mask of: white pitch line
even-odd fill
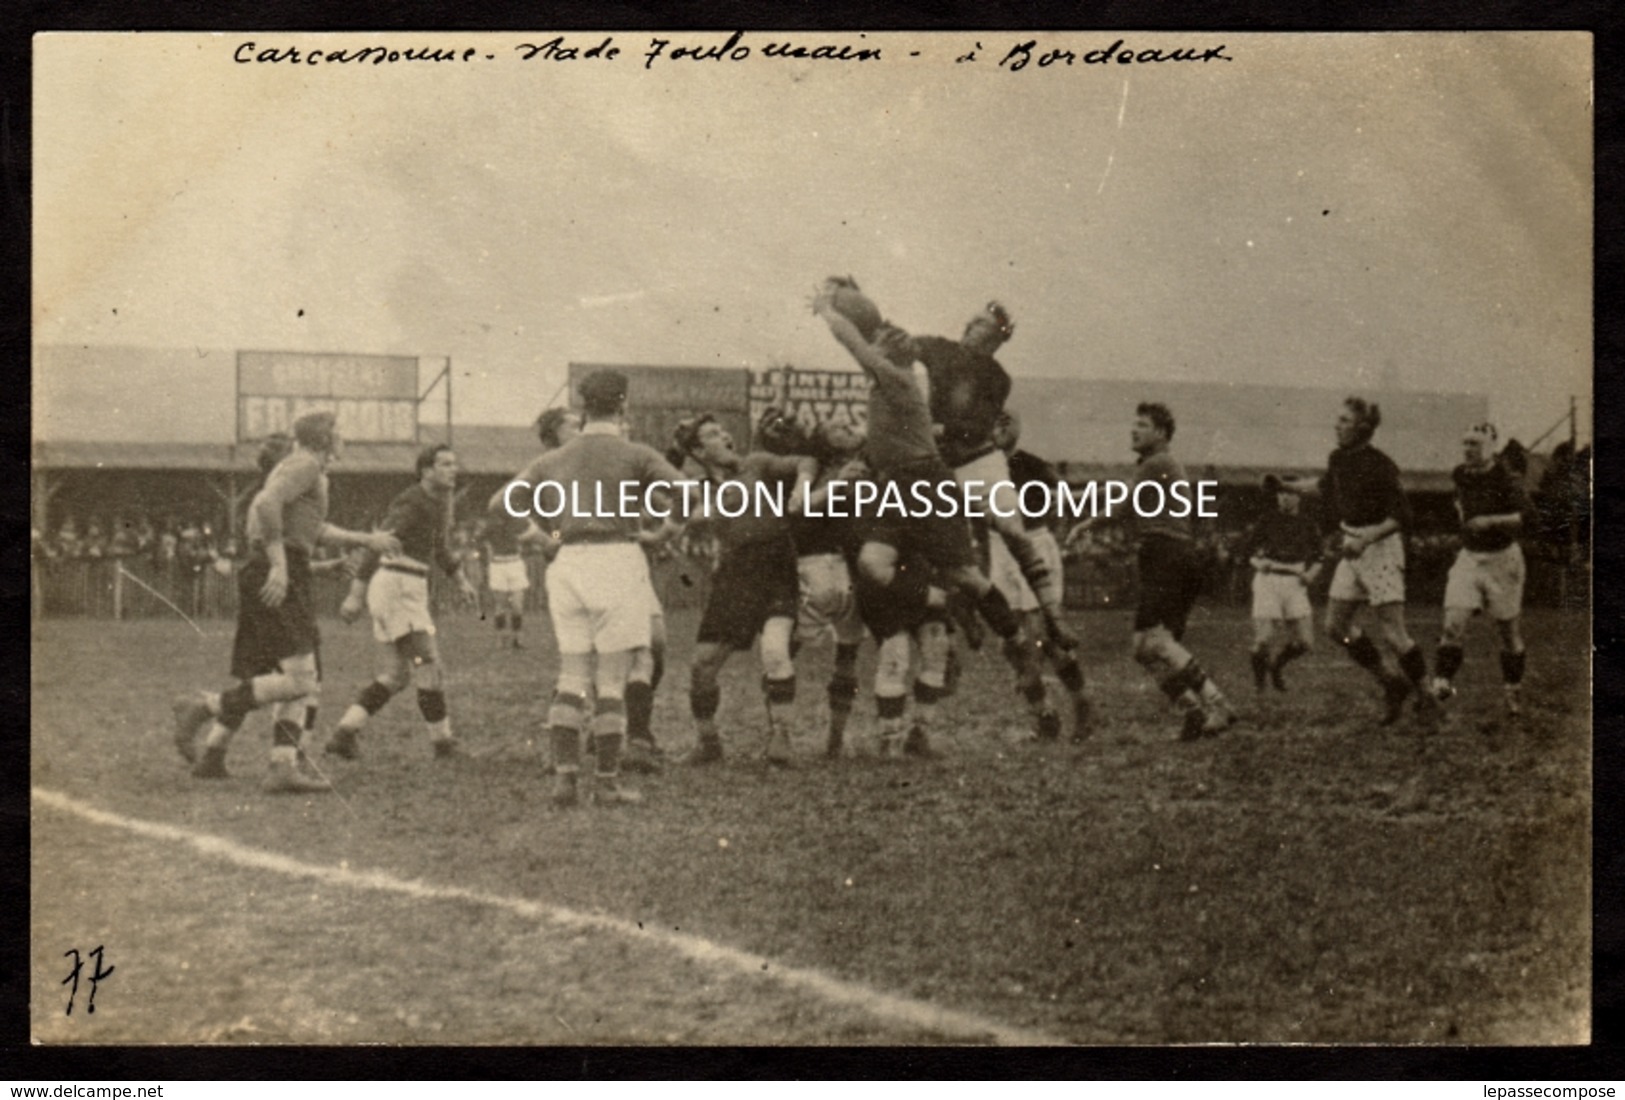
[[[1114,154],[1109,154],[1107,163],[1099,184],[1097,188],[1097,195],[1102,193],[1114,161]]]
[[[641,927],[635,922],[525,899],[399,878],[381,871],[357,871],[308,863],[271,852],[251,848],[217,836],[160,823],[145,821],[99,809],[57,791],[34,786],[31,790],[33,801],[102,825],[151,838],[188,844],[202,852],[244,866],[339,886],[393,893],[419,899],[468,902],[570,927],[603,930],[661,945],[691,959],[810,992],[827,1001],[858,1009],[888,1021],[967,1039],[1009,1046],[1051,1046],[1068,1044],[1056,1037],[874,989],[805,968],[779,966],[766,957],[731,948],[694,935]]]
[[[1122,128],[1126,112],[1126,105],[1129,89],[1129,81],[1125,79],[1123,87],[1123,92],[1117,124],[1119,130]]]

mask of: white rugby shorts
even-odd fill
[[[865,629],[858,613],[851,575],[845,557],[839,553],[801,555],[797,560],[799,590],[797,632],[801,637],[814,637],[827,629],[832,631],[838,643],[853,644],[861,642]]]
[[[1254,575],[1252,585],[1252,618],[1262,620],[1295,620],[1311,617],[1312,611],[1306,586],[1300,577],[1283,573],[1276,573],[1259,570]]]
[[[953,470],[955,479],[963,487],[974,481],[983,483],[976,492],[968,496],[972,510],[980,509],[989,525],[1001,521],[1000,513],[1019,516],[1019,501],[1016,487],[1010,484],[1008,457],[1003,450],[995,448],[988,453]],[[996,491],[989,493],[996,483],[1000,483]]]
[[[516,557],[509,559],[493,559],[489,567],[487,580],[490,590],[494,592],[525,592],[530,586],[529,572],[526,562],[521,558]]]
[[[658,609],[648,575],[647,558],[639,545],[630,542],[564,545],[546,571],[545,584],[551,618],[559,651],[566,654],[617,653],[650,646],[652,613]]]
[[[1365,602],[1374,607],[1405,602],[1405,554],[1402,535],[1395,532],[1371,544],[1356,558],[1340,558],[1327,593],[1330,599],[1345,602]],[[1371,527],[1356,528],[1344,526],[1344,533],[1363,535],[1375,528]]]
[[[381,565],[369,582],[366,600],[373,625],[375,640],[390,644],[412,633],[436,634],[436,629],[430,614],[427,577],[396,571]]]
[[[1515,542],[1503,550],[1484,552],[1461,549],[1449,572],[1444,599],[1445,610],[1486,611],[1496,621],[1507,621],[1520,617],[1526,571],[1524,555],[1519,544]]]

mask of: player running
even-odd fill
[[[578,805],[582,731],[590,692],[594,697],[591,723],[596,767],[595,800],[602,804],[639,802],[642,794],[618,782],[626,725],[625,689],[635,655],[651,645],[648,562],[637,541],[638,519],[634,516],[580,514],[568,507],[554,517],[538,517],[541,525],[555,534],[561,547],[545,578],[549,610],[560,654],[559,672],[548,716],[555,772],[554,804],[562,808]],[[618,371],[599,369],[584,379],[577,388],[583,400],[584,421],[580,436],[537,458],[499,494],[503,500],[530,502],[531,487],[546,481],[562,486],[566,499],[616,499],[631,486],[641,495],[653,482],[680,483],[683,475],[653,448],[622,439],[620,427],[628,394],[628,379]]]
[[[1085,740],[1090,733],[1091,707],[1086,691],[1084,674],[1076,655],[1076,646],[1056,644],[1040,600],[1028,582],[1000,530],[989,541],[990,577],[1022,619],[1022,630],[1012,662],[1018,669],[1018,688],[1034,714],[1039,740],[1056,740],[1061,734],[1060,718],[1048,700],[1042,676],[1043,661],[1049,660],[1072,702],[1074,742]],[[1018,505],[1022,499],[1021,490],[1030,484],[1039,484],[1051,492],[1061,480],[1051,465],[1034,454],[1018,448],[1021,430],[1020,417],[1008,410],[1000,414],[994,426],[994,441],[1007,459],[1008,478],[1014,487],[1013,498]],[[1018,507],[1026,538],[1058,592],[1063,589],[1063,565],[1060,547],[1051,528],[1052,519],[1032,515]]]
[[[426,447],[415,460],[418,483],[394,497],[380,527],[399,537],[401,550],[386,555],[364,554],[339,613],[343,622],[353,622],[365,610],[370,613],[375,638],[380,648],[380,672],[359,691],[326,745],[326,753],[352,761],[360,758],[359,735],[369,719],[410,684],[415,685],[419,711],[427,727],[435,759],[449,759],[463,754],[452,729],[445,697],[445,679],[429,605],[429,572],[436,564],[456,583],[459,596],[472,603],[478,595],[462,571],[461,561],[449,546],[458,464],[455,452],[444,443]]]
[[[705,479],[717,487],[727,483],[743,486],[747,507],[738,515],[729,517],[716,508],[708,519],[716,532],[722,551],[702,617],[691,667],[690,704],[699,742],[687,762],[699,765],[721,761],[724,747],[714,718],[720,702],[719,675],[731,652],[750,649],[760,635],[763,688],[769,725],[764,756],[771,763],[782,766],[792,763],[788,711],[795,699],[796,683],[791,647],[798,606],[797,554],[789,519],[757,506],[759,484],[787,485],[786,513],[799,511],[818,467],[814,458],[756,452],[740,457],[730,435],[710,413],[679,424],[674,436],[675,445],[703,469]]]
[[[1500,663],[1506,712],[1514,721],[1520,716],[1520,694],[1525,664],[1525,645],[1519,629],[1526,563],[1517,537],[1532,506],[1522,485],[1496,454],[1497,433],[1494,425],[1486,422],[1469,427],[1463,438],[1464,462],[1453,470],[1457,511],[1462,524],[1462,547],[1449,573],[1444,600],[1444,621],[1435,661],[1434,697],[1442,703],[1455,695],[1453,681],[1463,662],[1463,640],[1469,620],[1480,611],[1488,611],[1501,639]]]
[[[1337,447],[1329,456],[1327,473],[1319,479],[1295,478],[1283,482],[1291,492],[1322,495],[1329,520],[1340,525],[1340,556],[1328,594],[1326,634],[1383,685],[1385,708],[1380,724],[1389,726],[1401,717],[1406,698],[1415,690],[1426,706],[1434,701],[1426,689],[1427,669],[1422,649],[1409,635],[1404,621],[1405,559],[1403,533],[1412,517],[1394,461],[1370,443],[1381,420],[1380,407],[1359,397],[1348,397],[1335,424]],[[1368,603],[1377,618],[1379,634],[1397,659],[1397,671],[1387,666],[1382,650],[1353,623],[1360,606]]]
[[[1269,509],[1251,534],[1249,562],[1254,570],[1252,614],[1255,640],[1250,657],[1256,689],[1263,692],[1267,680],[1279,691],[1287,691],[1282,672],[1290,662],[1309,653],[1313,644],[1312,610],[1307,591],[1320,574],[1320,539],[1315,525],[1301,513],[1301,497],[1286,490],[1277,474],[1266,475],[1262,482]],[[1287,639],[1272,657],[1271,650],[1278,633]]]
[[[343,446],[333,412],[317,411],[300,416],[293,425],[294,451],[275,467],[249,507],[247,527],[251,556],[238,575],[239,604],[231,667],[236,683],[216,693],[201,693],[176,702],[177,743],[190,743],[197,730],[212,718],[194,775],[222,777],[227,746],[249,712],[270,705],[276,717],[268,771],[261,788],[268,793],[310,793],[331,790],[330,782],[299,769],[301,743],[313,735],[302,723],[318,704],[320,691],[319,638],[310,584],[312,552],[319,542],[389,554],[400,551],[400,541],[390,532],[359,533],[327,524],[329,493],[328,466]]]
[[[1133,625],[1132,654],[1184,716],[1180,739],[1187,742],[1221,733],[1236,721],[1222,692],[1182,643],[1188,618],[1202,586],[1202,569],[1194,547],[1192,518],[1173,516],[1174,507],[1153,507],[1150,501],[1159,500],[1166,506],[1173,485],[1190,483],[1184,468],[1168,451],[1177,424],[1163,403],[1139,403],[1131,430],[1131,446],[1139,457],[1130,497],[1135,506],[1130,522],[1137,536],[1139,600]],[[1078,538],[1096,521],[1091,518],[1074,527],[1068,541]],[[1145,483],[1156,483],[1162,490],[1142,500],[1139,490]]]

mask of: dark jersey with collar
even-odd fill
[[[1282,565],[1308,565],[1320,556],[1320,538],[1316,525],[1302,513],[1289,514],[1274,507],[1261,519],[1253,531],[1247,557],[1260,556]]]
[[[926,369],[930,385],[930,405],[933,422],[943,425],[944,431],[939,443],[943,458],[951,466],[962,465],[974,453],[992,445],[993,428],[1010,392],[1012,382],[1003,367],[993,357],[942,337],[924,336],[914,338],[915,354]]]
[[[527,521],[503,515],[501,516],[488,516],[484,524],[484,539],[492,556],[505,558],[517,556],[521,553],[519,538],[526,531]]]
[[[451,507],[448,498],[431,494],[420,483],[400,493],[392,501],[381,524],[381,529],[394,533],[401,543],[400,557],[422,566],[437,564],[448,573],[455,572],[461,562],[450,550]],[[362,578],[370,577],[381,563],[395,559],[383,559],[369,552],[363,560],[359,573]]]
[[[1477,516],[1515,513],[1527,516],[1530,508],[1528,497],[1519,481],[1497,458],[1489,467],[1479,470],[1463,464],[1452,471],[1458,509],[1463,524],[1462,537],[1463,546],[1471,552],[1491,552],[1505,549],[1517,541],[1515,532],[1503,527],[1474,531],[1466,527],[1466,521]]]
[[[1355,527],[1375,526],[1390,518],[1396,519],[1404,530],[1411,524],[1410,508],[1400,484],[1398,467],[1386,454],[1366,442],[1350,447],[1339,447],[1330,453],[1327,473],[1320,483],[1329,517],[1333,522]]]

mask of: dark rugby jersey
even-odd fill
[[[519,536],[526,530],[526,521],[504,515],[487,517],[484,526],[484,539],[493,557],[512,557],[520,554]]]
[[[1388,456],[1368,443],[1338,448],[1329,455],[1327,473],[1319,482],[1331,521],[1355,527],[1365,527],[1379,524],[1390,518],[1398,520],[1402,528],[1410,527],[1411,515],[1408,503],[1400,485],[1398,467]]]
[[[1194,539],[1191,513],[1195,509],[1194,487],[1190,486],[1184,467],[1165,450],[1140,457],[1136,468],[1129,500],[1125,506],[1137,539],[1142,545],[1147,537],[1163,537],[1189,542]],[[1158,510],[1158,498],[1152,493],[1141,494],[1140,501],[1151,514],[1141,516],[1136,506],[1134,490],[1146,481],[1157,481],[1163,488],[1162,507]],[[1176,500],[1170,490],[1175,482],[1184,482],[1183,500]],[[1176,518],[1169,512],[1185,512],[1183,516]]]
[[[1053,467],[1044,460],[1029,452],[1017,449],[1008,456],[1010,479],[1019,494],[1024,485],[1037,482],[1049,487],[1048,499],[1053,501],[1056,486],[1060,480]],[[1022,506],[1022,517],[1024,525],[1029,530],[1049,527],[1049,517],[1029,515],[1027,508],[1039,509],[1046,498],[1044,494],[1034,490],[1028,493]]]
[[[870,393],[868,430],[863,453],[877,473],[889,473],[938,458],[937,447],[933,437],[931,415],[924,395],[910,368],[896,366],[885,360],[877,350],[871,363],[864,363],[873,384]]]
[[[1476,552],[1487,552],[1505,549],[1516,541],[1516,532],[1502,527],[1479,531],[1469,530],[1464,523],[1475,516],[1517,513],[1527,517],[1530,507],[1528,498],[1520,482],[1497,458],[1486,470],[1476,470],[1464,464],[1456,467],[1452,472],[1459,512],[1463,522],[1462,539],[1464,548]]]
[[[951,466],[961,465],[976,451],[991,445],[994,425],[1010,393],[1011,381],[1004,369],[993,357],[942,337],[923,336],[914,338],[917,357],[926,368],[930,384],[930,407],[932,420],[945,428],[940,442],[943,458]]]
[[[1251,537],[1248,558],[1259,555],[1282,565],[1308,565],[1320,556],[1320,538],[1316,525],[1303,514],[1288,514],[1273,508],[1257,525]]]
[[[421,565],[436,563],[449,574],[458,568],[459,560],[451,551],[449,544],[451,521],[450,501],[445,497],[433,495],[418,484],[400,493],[392,501],[381,524],[381,529],[393,532],[401,543],[401,556]],[[369,578],[387,560],[369,552],[362,560],[358,574],[364,579]]]
[[[803,471],[811,478],[817,471],[814,459],[754,452],[745,456],[738,471],[722,479],[712,479],[712,512],[707,518],[724,549],[789,536],[793,518],[790,513],[792,501],[790,489]],[[715,506],[720,503],[731,509],[739,507],[742,499],[749,502],[742,514],[734,517],[725,516]],[[742,498],[738,489],[729,489],[725,496],[718,496],[718,489],[725,481],[744,485],[747,494]],[[786,514],[783,518],[774,514],[768,502],[782,500]],[[759,484],[775,486],[758,505]]]

